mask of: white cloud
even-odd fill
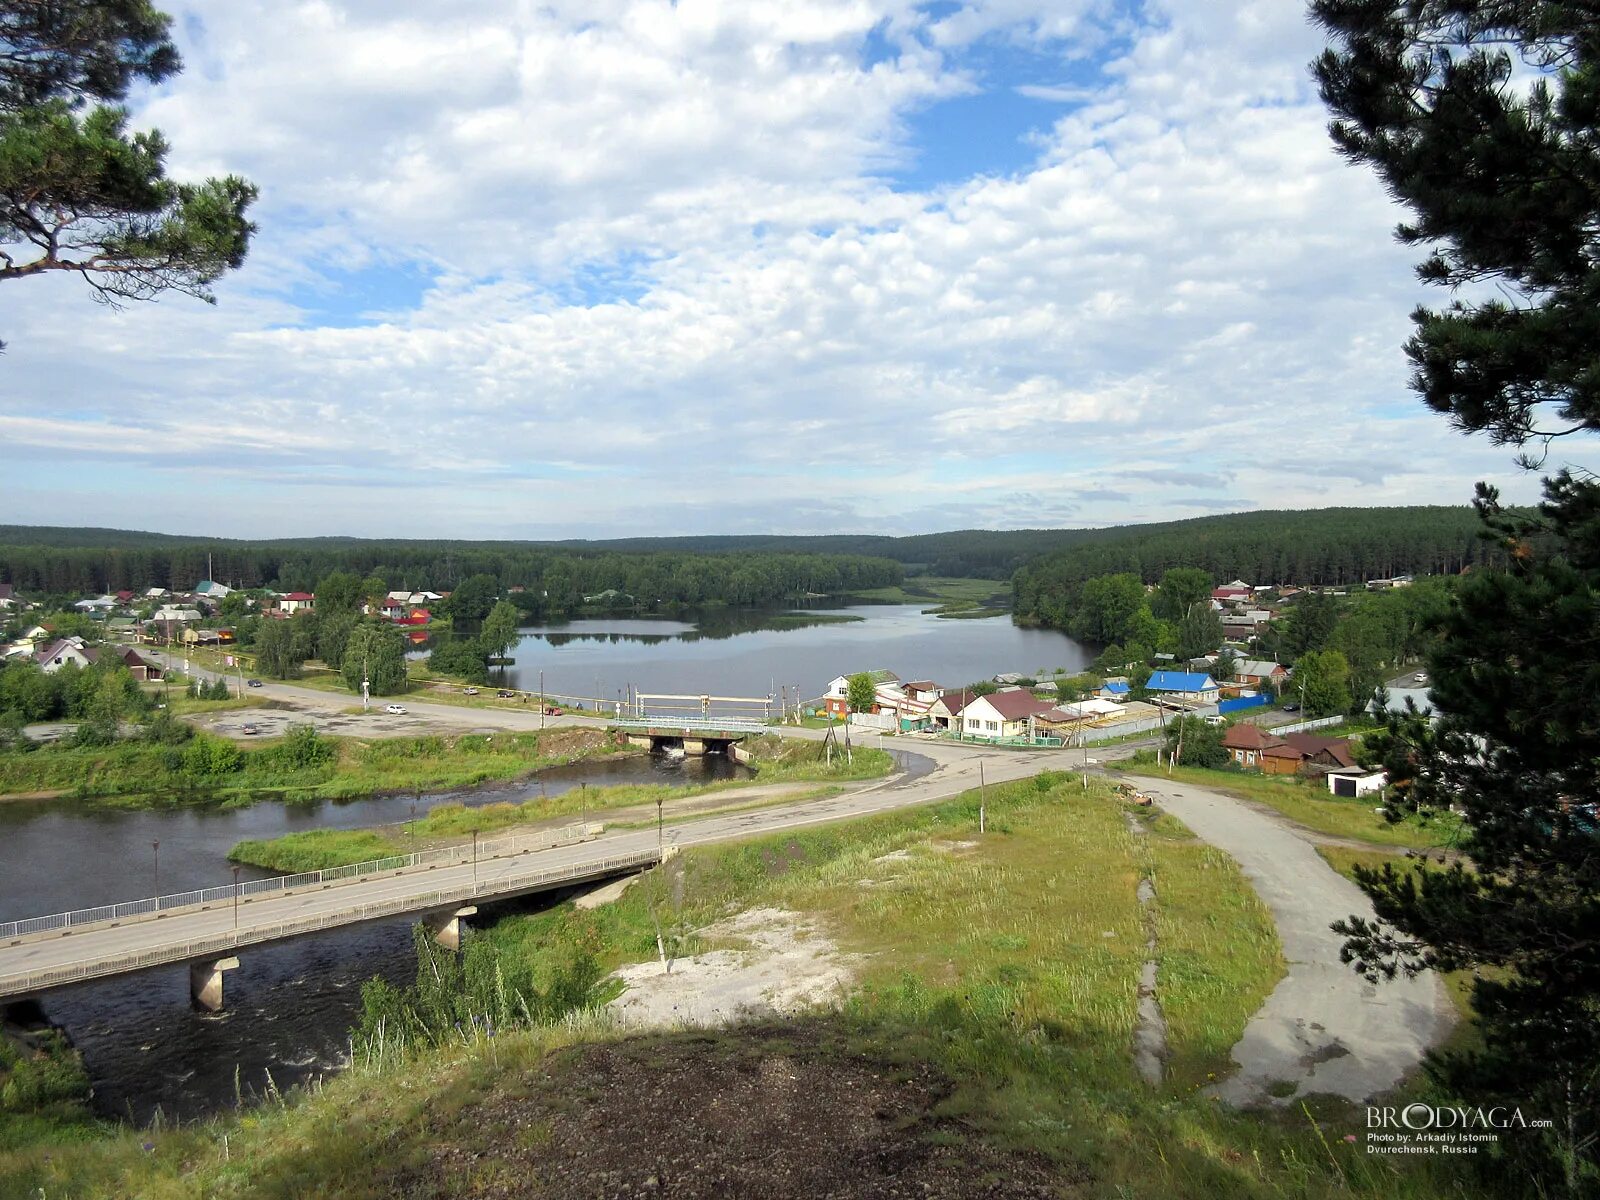
[[[979,3],[933,19],[896,0],[472,5],[239,0],[224,7],[187,5],[205,26],[183,74],[139,114],[168,132],[185,171],[239,170],[264,184],[259,247],[216,310],[176,301],[108,315],[62,281],[32,286],[34,306],[8,319],[3,464],[17,467],[16,502],[34,518],[261,533],[370,532],[450,535],[861,528],[1126,522],[1234,507],[1461,500],[1475,477],[1508,477],[1508,457],[1457,438],[1407,396],[1399,347],[1416,294],[1407,254],[1387,240],[1395,216],[1374,180],[1335,158],[1304,69],[1317,41],[1292,5],[1173,3],[1139,29],[1105,4]],[[916,109],[976,87],[965,52],[987,38],[1039,57],[1054,79],[1092,50],[1110,81],[1091,97],[1068,85],[1017,85],[1072,107],[1041,110],[1036,160],[1000,177],[950,181],[928,195],[896,191],[882,181]],[[54,456],[140,471],[150,522],[105,511],[105,494],[43,478]],[[347,276],[410,269],[421,298],[380,295],[335,322],[300,304],[337,302]],[[196,522],[188,496],[222,491],[228,503]]]

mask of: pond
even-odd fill
[[[951,688],[1010,672],[1026,675],[1083,669],[1094,655],[1059,631],[1019,628],[1004,616],[973,619],[943,619],[924,612],[925,605],[857,605],[795,613],[707,613],[691,619],[592,618],[525,627],[504,674],[507,685],[536,691],[542,679],[546,693],[614,700],[631,688],[642,693],[735,696],[798,695],[804,701],[820,696],[832,678],[857,671],[887,669],[906,681],[929,680]]]

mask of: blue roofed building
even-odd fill
[[[1131,688],[1129,682],[1125,679],[1108,679],[1095,693],[1096,698],[1120,702],[1125,702],[1131,694]]]
[[[1145,686],[1148,691],[1155,692],[1171,698],[1189,700],[1201,703],[1215,703],[1220,697],[1219,687],[1209,674],[1202,673],[1163,670],[1153,672]]]

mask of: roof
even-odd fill
[[[1227,749],[1261,750],[1270,745],[1279,744],[1282,740],[1267,733],[1258,726],[1247,722],[1242,722],[1228,727],[1222,738],[1222,745]]]
[[[980,698],[988,702],[990,706],[1006,720],[1016,720],[1053,709],[1055,705],[1051,702],[1041,701],[1025,690],[996,692]]]
[[[1124,694],[1130,692],[1130,684],[1124,680],[1108,680],[1102,686],[1101,690]]]
[[[1213,689],[1217,686],[1208,674],[1202,673],[1170,671],[1154,671],[1145,685],[1148,690],[1175,691],[1201,691]]]
[[[919,680],[906,683],[903,685],[906,689],[922,691],[938,690],[938,685],[930,680]]]
[[[314,600],[314,594],[310,593],[297,591],[288,593],[280,597],[284,600],[289,601],[306,602]]]
[[[932,703],[936,705],[943,704],[948,712],[953,716],[957,715],[976,698],[975,693],[965,689],[945,692]]]
[[[0,583],[0,599],[10,599],[14,597],[14,585],[10,583]]]
[[[1262,677],[1281,672],[1286,672],[1286,668],[1280,663],[1261,660],[1247,660],[1236,661],[1235,668],[1235,677],[1248,675]]]
[[[1311,733],[1296,732],[1283,735],[1283,740],[1298,750],[1306,757],[1315,757],[1322,754],[1327,754],[1341,767],[1350,767],[1356,765],[1349,741],[1343,738],[1319,736]]]

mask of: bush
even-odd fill
[[[204,736],[197,736],[188,743],[182,754],[183,768],[188,773],[206,777],[228,774],[239,770],[243,762],[242,752],[232,743],[219,738]]]

